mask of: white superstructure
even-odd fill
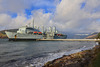
[[[24,39],[22,40],[26,39],[24,40],[33,39],[42,39],[43,37],[40,31],[34,28],[29,27],[25,26],[24,26],[20,28],[19,28],[17,32],[13,32],[5,31],[5,32],[10,40],[17,40]],[[36,34],[36,32],[37,32],[37,33]]]

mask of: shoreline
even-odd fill
[[[49,61],[45,64],[43,64],[45,65],[41,67],[93,67],[95,67],[93,65],[91,66],[91,62],[93,64],[93,63],[96,59],[94,58],[97,58],[98,54],[100,50],[100,45],[94,45],[96,46],[91,49],[85,50],[75,53],[68,55],[63,55],[62,57],[52,60],[54,61]],[[95,60],[94,61],[94,59],[95,59]],[[96,62],[97,62],[98,61],[96,61]]]

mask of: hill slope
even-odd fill
[[[93,39],[97,38],[98,34],[97,32],[95,33],[90,34],[87,38],[86,36],[86,39]]]
[[[95,35],[91,35],[87,37],[85,38],[87,39],[95,39],[96,38],[98,34],[93,34]]]
[[[0,38],[8,38],[5,32],[6,31],[15,32],[19,29],[10,29],[8,30],[4,30],[0,31]]]

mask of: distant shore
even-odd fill
[[[100,45],[96,45],[94,48],[87,50],[86,50],[76,53],[69,55],[64,55],[63,57],[56,59],[52,61],[50,61],[43,65],[45,66],[42,67],[100,67],[100,63],[99,65],[100,59]],[[98,59],[99,59],[99,60],[98,61]]]

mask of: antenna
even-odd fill
[[[52,28],[50,26],[49,28],[49,32],[52,32]]]
[[[42,26],[42,33],[44,33],[44,26]]]
[[[34,18],[33,20],[33,29],[34,27]]]
[[[39,30],[39,27],[36,28]]]
[[[53,30],[54,34],[56,31],[56,27],[54,25]]]
[[[28,26],[31,27],[29,22]]]

